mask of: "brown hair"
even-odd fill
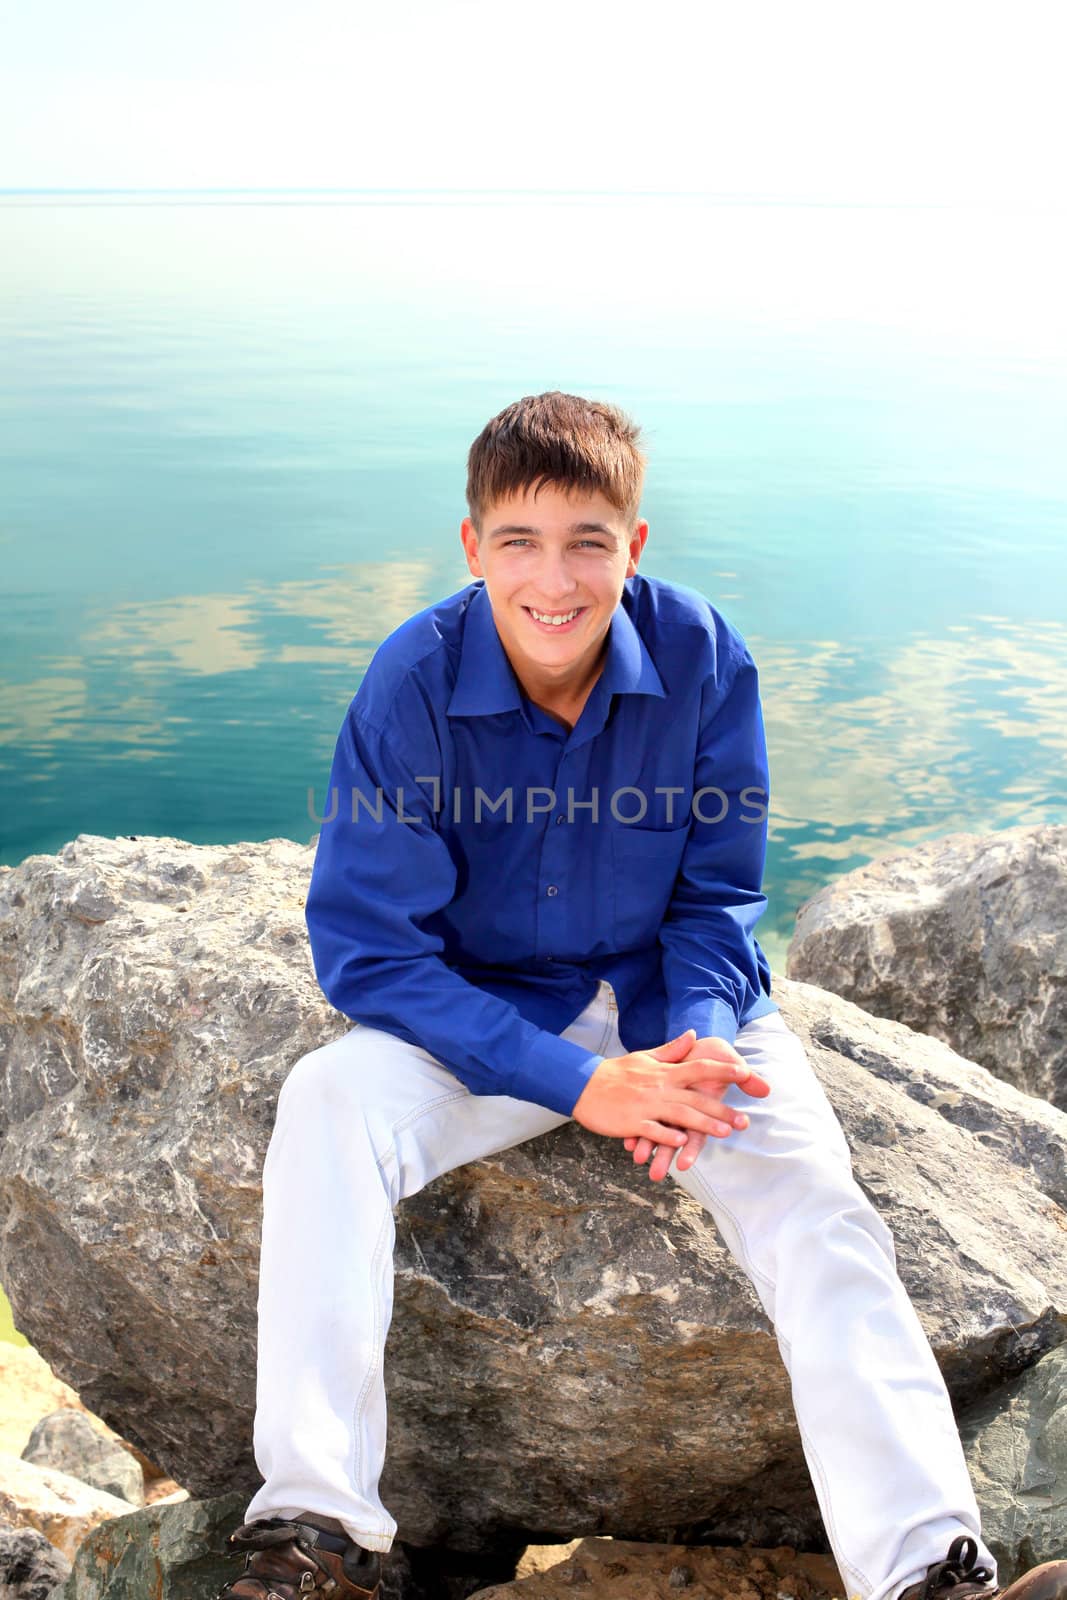
[[[639,428],[617,406],[555,391],[515,401],[491,420],[472,444],[468,458],[467,500],[474,529],[480,537],[485,512],[497,501],[547,481],[566,490],[600,492],[621,515],[629,533],[637,522],[647,458],[638,446]]]

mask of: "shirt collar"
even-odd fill
[[[484,581],[476,585],[467,609],[456,683],[446,711],[449,716],[488,715],[522,709],[524,696],[498,635]],[[608,650],[602,674],[594,689],[606,697],[616,693],[649,694],[666,698],[666,691],[649,653],[622,600],[613,614],[608,637]]]

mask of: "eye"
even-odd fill
[[[531,542],[527,539],[519,537],[521,538],[512,538],[505,541],[505,547],[527,545]]]

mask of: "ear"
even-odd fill
[[[629,577],[637,573],[640,556],[648,536],[649,526],[647,521],[639,521],[629,542],[629,557],[625,576]]]
[[[461,538],[469,570],[474,577],[479,578],[484,576],[479,554],[478,537],[470,517],[465,517],[461,525]]]

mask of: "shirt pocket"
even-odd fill
[[[612,831],[612,850],[615,947],[619,951],[645,948],[655,944],[672,895],[689,832],[688,819],[685,825],[668,829],[653,829],[630,825],[618,825]]]

